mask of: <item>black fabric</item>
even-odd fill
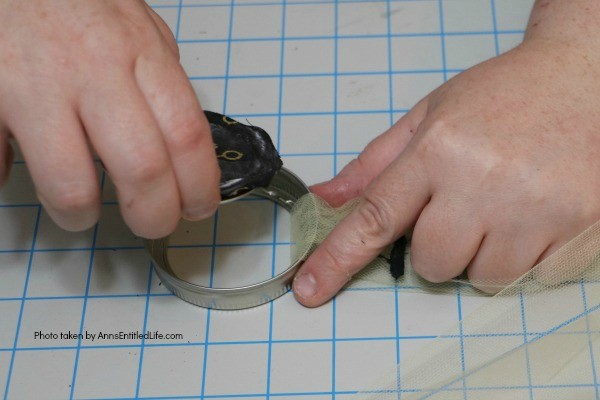
[[[407,244],[407,240],[405,236],[402,236],[395,242],[393,246],[391,251],[389,260],[390,268],[390,272],[394,279],[398,279],[400,277],[404,275],[405,269],[405,255]]]
[[[210,124],[214,144],[221,173],[220,187],[222,200],[226,200],[246,193],[257,187],[267,187],[275,174],[283,165],[278,153],[269,136],[263,129],[255,126],[242,124],[224,115],[209,111],[204,112]]]

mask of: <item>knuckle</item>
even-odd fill
[[[434,134],[443,136],[446,133],[452,130],[452,124],[449,119],[449,118],[443,115],[439,115],[432,119],[432,120],[429,124],[427,131]]]
[[[77,44],[80,49],[84,51],[87,56],[99,55],[104,55],[112,48],[114,52],[114,46],[118,45],[120,40],[124,37],[126,37],[126,32],[120,24],[109,23],[107,24],[100,24],[94,27],[95,34],[90,34],[84,31],[79,32],[75,37],[78,38]],[[123,43],[120,43],[120,47],[123,47]]]
[[[341,173],[347,173],[354,170],[358,169],[362,169],[361,168],[363,164],[363,158],[362,154],[358,154],[357,158],[352,159],[343,169]]]
[[[95,35],[88,32],[80,32],[76,36],[78,39],[72,47],[68,48],[72,55],[74,53],[80,55],[79,59],[87,63],[92,66],[99,65],[106,67],[111,66],[120,67],[124,65],[131,65],[134,60],[134,55],[147,46],[151,46],[152,40],[147,30],[140,29],[134,24],[113,23],[103,22],[95,27]],[[128,38],[135,38],[132,40],[123,40]],[[108,65],[105,60],[111,60]],[[114,50],[119,48],[119,52]]]
[[[358,207],[357,212],[362,220],[363,232],[371,237],[377,238],[381,238],[387,241],[393,240],[394,234],[393,219],[393,215],[387,201],[381,198],[381,196],[368,192],[364,195],[362,204]]]
[[[163,19],[158,16],[155,19],[159,27],[160,32],[170,50],[172,51],[174,56],[178,59],[180,59],[180,52],[175,35],[174,34],[169,27],[164,21]]]
[[[428,124],[424,131],[419,132],[419,140],[417,148],[420,156],[426,159],[432,157],[436,158],[443,155],[447,155],[457,145],[457,138],[453,133],[455,130],[452,123],[441,117],[438,117]]]
[[[155,152],[147,152],[141,155],[127,174],[127,176],[132,183],[144,185],[155,182],[157,180],[167,173],[170,169],[170,163],[167,157],[163,154],[152,154]]]
[[[353,184],[348,187],[350,190],[348,193],[351,197],[356,197],[360,195],[363,189],[367,184],[367,178],[365,172],[367,169],[365,165],[364,155],[359,155],[358,157],[350,161],[334,179],[347,180],[351,180]]]
[[[193,151],[203,145],[208,145],[212,146],[212,141],[207,141],[207,135],[203,135],[202,132],[204,127],[198,118],[184,118],[172,124],[172,126],[166,136],[167,143],[173,152],[178,153],[183,153]]]
[[[342,253],[333,248],[329,246],[324,246],[322,255],[323,255],[325,263],[323,264],[329,266],[329,271],[333,272],[334,275],[345,277],[347,281],[351,279],[351,275],[348,269],[345,265],[347,265],[346,260]]]
[[[355,175],[357,171],[363,171],[368,169],[368,165],[367,154],[372,150],[373,146],[373,141],[366,146],[362,152],[358,154],[358,156],[350,161],[342,170],[339,174],[350,174]]]
[[[355,172],[357,171],[361,171],[363,162],[360,154],[358,157],[353,159],[347,164],[344,167],[336,177],[352,177],[353,179],[357,176],[359,176],[360,175]]]
[[[369,169],[368,165],[367,154],[372,151],[373,146],[371,142],[365,148],[351,163],[352,165],[352,170],[359,171],[366,171]]]
[[[371,141],[358,156],[349,163],[352,167],[351,171],[355,171],[366,172],[371,168],[370,166],[369,157],[373,158],[373,154],[377,154],[375,142]]]

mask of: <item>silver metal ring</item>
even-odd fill
[[[293,263],[283,272],[267,280],[251,285],[229,288],[212,288],[198,285],[178,278],[171,267],[167,255],[169,236],[155,240],[145,240],[145,246],[150,253],[155,265],[155,269],[163,284],[178,297],[185,301],[201,307],[223,310],[232,310],[249,308],[264,304],[284,294],[290,290],[293,277],[304,260],[300,259]],[[265,198],[277,203],[289,212],[297,200],[309,191],[305,183],[297,176],[283,167],[275,176],[268,187],[254,189],[251,194]]]

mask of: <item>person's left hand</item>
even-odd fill
[[[196,221],[211,216],[220,202],[219,184],[220,172],[209,125],[187,76],[179,61],[179,52],[175,38],[164,21],[143,1],[104,0],[100,1],[62,0],[0,0],[0,187],[8,178],[12,161],[11,136],[18,142],[41,203],[50,217],[62,228],[72,231],[86,230],[97,222],[101,208],[101,191],[93,152],[98,155],[115,186],[122,216],[135,235],[147,238],[164,237],[174,231],[181,217]]]

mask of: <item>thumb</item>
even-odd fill
[[[412,110],[395,123],[392,127],[369,143],[358,157],[352,161],[332,180],[311,186],[311,191],[322,198],[332,206],[337,207],[360,195],[373,179],[379,175],[405,148],[410,142],[422,120],[424,119],[427,112],[427,97],[418,103]]]
[[[313,307],[321,305],[330,299],[349,281],[351,277],[372,260],[390,243],[394,241],[414,223],[430,197],[430,187],[415,151],[410,147],[382,173],[365,191],[358,207],[342,220],[323,242],[305,262],[295,277],[293,286],[297,300],[305,306]]]

